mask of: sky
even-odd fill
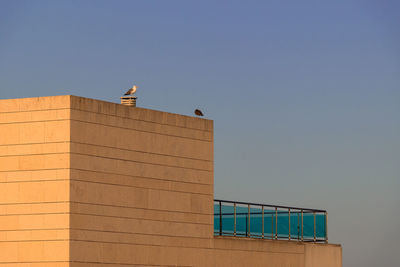
[[[398,265],[400,230],[400,3],[396,1],[181,1],[16,1],[0,0],[0,99],[70,94],[115,102],[133,83],[138,85],[138,106],[192,116],[194,108],[200,108],[208,119],[214,120],[215,197],[222,199],[323,209],[329,212],[329,241],[343,245],[343,267],[392,267]]]

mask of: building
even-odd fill
[[[240,218],[235,219],[234,234],[219,233],[219,226],[227,222],[232,223],[232,216],[227,219],[214,214],[213,167],[213,122],[209,120],[157,111],[73,96],[56,96],[50,97],[0,100],[0,266],[20,267],[149,266],[202,266],[341,267],[341,246],[320,242],[308,242],[296,240],[275,240],[274,236],[262,238],[240,237]],[[243,205],[238,203],[234,211],[242,214]],[[273,221],[278,219],[271,214],[272,234],[274,234]],[[255,232],[246,227],[245,236]],[[253,221],[246,217],[250,221],[248,227],[253,227]],[[253,217],[254,210],[248,208]],[[219,201],[214,209],[219,209]]]

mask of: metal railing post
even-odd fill
[[[328,243],[328,213],[326,210],[325,215],[325,242]]]
[[[222,204],[220,200],[219,202],[219,206],[220,220],[220,229],[219,233],[221,237],[222,234]]]
[[[303,222],[303,209],[301,209],[301,240],[302,242],[304,238],[303,233],[304,233],[303,230],[304,227]]]
[[[271,214],[271,239],[275,238],[274,237],[274,216],[272,212]]]
[[[316,240],[316,214],[314,210],[313,212],[314,226],[314,243]]]
[[[236,203],[234,203],[234,236],[236,236]]]
[[[290,221],[291,211],[289,207],[288,212],[288,239],[291,240],[291,232],[290,225],[291,227]]]
[[[248,236],[249,238],[251,234],[250,233],[250,205],[248,205]]]
[[[262,238],[264,238],[264,206],[262,206]]]
[[[247,238],[248,234],[248,217],[246,213],[245,218],[245,235]]]
[[[296,239],[300,240],[300,217],[298,211],[297,212],[297,223],[298,221],[297,232],[298,238]]]
[[[277,207],[275,207],[275,220],[276,218],[275,227],[276,225],[275,230],[275,238],[277,241],[278,237],[278,216]]]

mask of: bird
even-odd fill
[[[137,86],[135,85],[133,85],[132,88],[131,88],[123,95],[133,95],[136,91],[137,90]]]
[[[204,116],[204,115],[201,110],[197,109],[195,109],[194,113],[196,114],[194,115],[200,116]]]

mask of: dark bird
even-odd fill
[[[132,88],[131,88],[123,95],[133,95],[136,91],[137,90],[137,86],[135,85],[133,85]]]
[[[204,115],[201,110],[197,109],[195,109],[194,113],[196,114],[194,115],[200,116],[204,116]]]

